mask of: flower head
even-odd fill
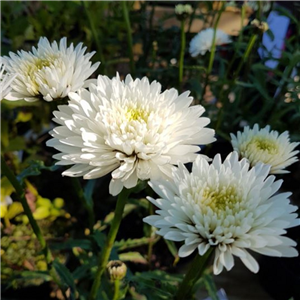
[[[251,130],[249,126],[245,127],[243,132],[238,132],[237,135],[231,134],[231,142],[234,150],[238,152],[240,156],[249,160],[251,166],[254,166],[260,162],[271,166],[270,173],[273,174],[279,174],[288,173],[285,168],[298,160],[296,155],[299,151],[293,150],[300,144],[294,142],[290,144],[289,135],[287,131],[281,134],[274,130],[270,131],[270,127],[269,125],[264,128],[260,129],[257,123]]]
[[[145,217],[144,221],[158,228],[158,234],[169,240],[176,241],[185,241],[179,250],[179,257],[189,256],[196,248],[201,256],[211,247],[215,247],[215,256],[213,269],[215,274],[219,274],[225,267],[228,271],[234,266],[234,260],[233,255],[239,257],[246,266],[253,272],[257,272],[259,267],[256,261],[249,253],[247,249],[270,256],[297,256],[297,251],[291,247],[297,245],[294,241],[281,235],[286,233],[285,229],[299,225],[299,220],[294,212],[298,208],[291,205],[288,199],[290,193],[275,194],[281,186],[282,181],[276,181],[274,176],[268,176],[269,166],[261,164],[249,170],[249,164],[246,159],[238,161],[238,154],[234,151],[225,160],[223,165],[219,154],[215,156],[211,165],[200,156],[195,160],[191,173],[181,164],[173,170],[173,181],[150,181],[150,185],[161,198],[156,200],[148,196],[149,201],[159,208],[157,215]]]
[[[125,263],[119,260],[112,260],[107,264],[106,268],[110,281],[122,280],[126,275],[127,271],[127,267]]]
[[[54,112],[55,117],[54,121],[61,125],[50,132],[53,137],[47,144],[62,152],[53,157],[61,161],[56,164],[75,165],[62,174],[69,176],[82,176],[86,179],[98,178],[112,172],[112,179],[110,185],[110,194],[117,195],[123,187],[130,188],[136,185],[138,179],[145,180],[150,178],[157,179],[163,176],[171,176],[171,167],[179,161],[185,163],[194,161],[196,154],[200,149],[198,145],[208,144],[214,141],[214,131],[204,127],[211,121],[207,118],[201,117],[205,109],[200,105],[189,107],[193,99],[189,95],[189,91],[179,95],[176,89],[172,89],[161,92],[161,85],[155,81],[150,84],[147,78],[133,80],[129,74],[123,82],[118,76],[112,79],[105,76],[98,76],[96,84],[90,83],[89,90],[81,89],[76,93],[69,93],[69,105],[58,106],[59,111]]]
[[[208,28],[201,31],[191,40],[190,45],[189,51],[192,57],[195,57],[199,55],[199,54],[203,55],[208,51],[210,51],[213,43],[214,28]],[[217,29],[216,34],[215,45],[219,45],[231,43],[231,39],[230,38],[226,33],[221,30]]]
[[[52,101],[56,99],[63,98],[67,96],[69,92],[74,92],[81,88],[86,80],[99,66],[99,62],[92,65],[90,60],[95,52],[84,54],[86,47],[82,48],[82,43],[78,44],[74,49],[73,43],[67,48],[67,38],[62,38],[58,45],[55,40],[51,45],[46,37],[41,37],[38,44],[37,48],[33,47],[32,52],[18,51],[17,54],[10,52],[10,57],[3,57],[6,67],[8,73],[14,73],[18,74],[11,86],[13,90],[8,95],[7,100],[17,100],[24,99],[27,101],[35,101],[41,98],[47,101]]]
[[[15,78],[16,76],[16,74],[9,74],[5,72],[5,67],[1,59],[0,64],[0,90],[1,96],[0,100],[5,99],[8,94],[11,90],[11,84]]]

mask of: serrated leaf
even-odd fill
[[[49,167],[45,166],[43,161],[35,160],[33,161],[31,161],[29,166],[25,169],[17,176],[19,181],[22,183],[24,180],[26,178],[30,176],[36,176],[41,174],[41,170],[45,170],[54,171],[58,169],[60,167],[58,166],[51,166]]]
[[[118,248],[118,251],[123,251],[121,250],[129,249],[145,245],[149,244],[150,242],[155,243],[160,239],[160,236],[158,236],[154,238],[152,237],[146,237],[135,239],[130,239],[117,241],[114,243],[114,247]]]
[[[70,288],[70,299],[75,299],[75,294],[76,290],[75,283],[74,279],[71,273],[65,265],[61,264],[58,260],[54,260],[53,262],[53,266],[57,272],[63,284],[68,288]]]
[[[147,260],[138,252],[126,252],[128,253],[123,253],[119,254],[119,259],[122,261],[130,261],[136,263],[147,264]]]

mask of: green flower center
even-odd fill
[[[260,151],[264,151],[270,154],[275,154],[278,152],[278,148],[276,142],[270,139],[268,139],[260,137],[255,137],[248,143],[248,147],[253,147]]]
[[[137,108],[128,108],[125,114],[128,121],[142,121],[146,122],[148,118],[149,114],[148,112],[143,109]]]

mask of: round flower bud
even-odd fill
[[[113,281],[120,280],[124,278],[126,274],[127,270],[127,268],[126,264],[119,260],[111,260],[107,265],[106,270],[107,268],[107,273],[109,277],[110,280]]]
[[[188,16],[192,14],[193,10],[192,6],[188,4],[179,4],[175,6],[175,11],[176,17],[180,20],[185,20]]]
[[[258,28],[261,32],[266,32],[269,28],[268,23],[266,22],[262,22],[256,19],[255,19],[251,22],[251,26],[252,24],[253,26]]]

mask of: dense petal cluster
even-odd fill
[[[295,142],[290,143],[289,135],[287,131],[281,134],[280,135],[277,131],[271,130],[269,125],[264,128],[260,129],[257,123],[251,130],[249,126],[245,127],[243,132],[238,132],[237,135],[231,134],[231,142],[234,150],[238,152],[241,157],[249,160],[251,166],[254,166],[260,162],[271,166],[270,173],[273,174],[279,174],[288,173],[285,168],[298,160],[296,155],[299,151],[294,150],[300,144]]]
[[[1,61],[0,64],[0,86],[1,100],[5,98],[11,90],[11,84],[15,78],[16,76],[16,74],[9,74],[5,71],[5,67]]]
[[[282,181],[275,181],[274,175],[268,176],[270,166],[260,164],[249,170],[250,166],[246,159],[239,161],[237,152],[232,152],[225,160],[223,165],[219,154],[215,157],[210,165],[206,160],[199,156],[194,163],[191,174],[181,163],[178,168],[173,167],[173,181],[150,181],[150,185],[161,198],[156,200],[148,196],[149,201],[159,208],[156,215],[145,217],[145,222],[158,228],[157,233],[166,239],[174,241],[185,241],[179,250],[179,257],[189,256],[196,248],[202,257],[210,247],[215,247],[215,255],[213,267],[214,274],[218,274],[225,268],[229,271],[234,265],[234,256],[239,257],[246,266],[253,272],[257,272],[259,268],[258,264],[247,250],[252,250],[259,253],[271,256],[283,256],[290,257],[299,255],[293,247],[297,244],[292,240],[282,235],[286,233],[286,228],[293,227],[300,224],[296,213],[297,207],[291,205],[289,199],[290,193],[275,194],[281,186]]]
[[[172,89],[161,92],[161,85],[155,81],[150,84],[147,78],[133,80],[129,74],[123,82],[118,76],[111,79],[105,76],[99,76],[96,82],[90,82],[88,89],[82,89],[75,93],[69,93],[70,100],[68,105],[58,106],[59,111],[54,112],[55,117],[54,121],[62,126],[54,128],[51,134],[54,138],[48,141],[47,145],[55,148],[61,152],[53,157],[60,161],[56,164],[75,165],[62,174],[69,176],[82,176],[86,179],[98,178],[112,172],[112,179],[110,185],[110,192],[114,195],[118,194],[124,186],[128,188],[134,187],[138,180],[154,179],[171,176],[171,167],[178,162],[186,163],[194,161],[200,148],[199,146],[215,141],[213,129],[203,128],[211,121],[207,118],[201,116],[205,109],[199,105],[189,107],[193,99],[188,92],[178,95],[177,89]]]
[[[41,99],[48,101],[66,97],[69,92],[74,92],[83,86],[85,81],[99,66],[99,62],[92,65],[90,60],[95,52],[87,53],[85,55],[86,47],[82,48],[82,43],[78,44],[74,49],[73,43],[67,48],[67,38],[62,38],[58,44],[55,40],[51,45],[46,37],[41,37],[38,44],[37,48],[33,47],[32,52],[18,51],[17,54],[10,52],[8,57],[3,57],[7,73],[18,74],[11,86],[12,90],[7,97],[8,100],[17,100],[24,99],[27,101],[35,101]]]
[[[199,55],[199,54],[204,55],[207,51],[211,51],[211,49],[213,42],[214,29],[212,28],[208,28],[201,31],[191,40],[190,44],[189,51],[192,57],[195,57]],[[226,33],[221,30],[217,29],[216,34],[215,45],[221,45],[231,43],[231,41],[230,37]]]

